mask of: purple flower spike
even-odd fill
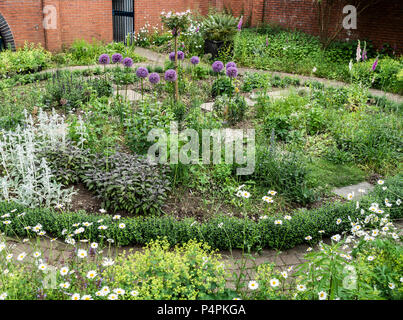
[[[99,63],[105,65],[109,64],[110,62],[110,58],[108,54],[103,54],[101,55],[100,55],[99,59]]]
[[[165,80],[169,82],[173,82],[177,80],[177,74],[175,70],[171,69],[170,69],[165,72],[165,77],[164,75]]]
[[[152,73],[149,75],[149,79],[150,83],[155,84],[159,83],[160,81],[160,77],[158,73]]]
[[[118,63],[122,62],[123,57],[122,56],[121,54],[117,53],[113,55],[112,56],[112,62],[114,63]]]
[[[228,77],[232,78],[236,78],[238,74],[238,69],[235,67],[229,67],[228,69],[227,67],[226,73]]]
[[[199,57],[195,56],[193,56],[190,60],[190,62],[194,65],[200,64],[199,63],[200,61]]]
[[[215,61],[212,65],[212,67],[213,71],[219,73],[224,67],[223,63],[220,61]]]
[[[238,27],[238,31],[241,31],[242,26],[243,22],[243,16],[241,16],[241,17],[238,24],[237,29]]]
[[[372,71],[376,71],[375,70],[378,64],[378,56],[374,62],[373,66],[372,67]]]
[[[362,55],[362,60],[365,61],[367,60],[367,51],[365,50],[363,50]]]
[[[236,64],[234,63],[236,62],[228,62],[226,65],[226,69],[233,67],[231,68],[237,68]]]
[[[123,63],[124,66],[129,68],[132,67],[133,63],[133,60],[130,58],[128,57],[124,59],[122,63]]]
[[[145,78],[147,77],[149,73],[147,69],[143,67],[139,67],[136,72],[137,77],[141,78]]]

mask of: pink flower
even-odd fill
[[[371,69],[373,70],[371,71],[375,71],[376,68],[378,63],[378,58],[377,56],[376,60],[375,60],[373,65]]]
[[[243,20],[243,16],[241,16],[241,17],[238,24],[237,29],[238,27],[238,31],[241,31]]]

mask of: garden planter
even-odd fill
[[[226,49],[226,48],[230,47],[230,55],[232,55],[233,54],[234,42],[233,40],[229,41],[219,41],[206,39],[204,43],[204,53],[207,54],[211,54],[213,58],[217,58],[219,55],[220,50]]]

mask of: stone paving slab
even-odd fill
[[[130,90],[116,90],[114,91],[114,95],[120,95],[127,98],[130,101],[137,101],[142,100],[142,98],[141,94],[133,90],[129,89]]]
[[[357,200],[361,198],[361,197],[374,189],[374,186],[367,182],[361,182],[361,183],[340,188],[336,188],[332,190],[332,192],[346,199],[353,200]],[[353,195],[352,199],[349,199],[349,195]]]
[[[208,103],[203,103],[200,107],[203,111],[212,112],[213,110],[214,102],[206,102]]]

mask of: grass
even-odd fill
[[[311,171],[309,175],[309,180],[314,181],[322,186],[337,187],[342,187],[359,183],[365,180],[366,176],[365,172],[360,169],[356,166],[348,164],[335,164],[325,160],[321,159],[314,159],[309,165]]]

